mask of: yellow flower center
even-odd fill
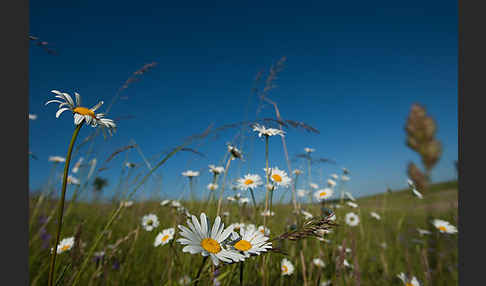
[[[439,226],[438,229],[444,232],[446,231],[446,227],[444,226]]]
[[[407,286],[413,286],[413,284],[409,282],[408,282],[404,285]]]
[[[87,108],[83,107],[77,107],[72,110],[76,113],[83,115],[88,115],[94,118],[95,118],[95,116],[94,111],[91,110]]]
[[[262,233],[262,234],[266,234],[265,233],[263,228],[258,231]]]
[[[251,243],[245,240],[240,240],[233,246],[237,249],[241,251],[246,251],[250,249],[251,249],[252,246]]]
[[[162,237],[162,241],[165,242],[166,242],[169,237],[169,235],[165,235]]]
[[[324,192],[321,192],[319,195],[319,197],[322,197],[326,195],[328,193]]]
[[[221,251],[221,247],[219,243],[215,240],[211,238],[206,238],[201,241],[201,246],[207,251],[211,253],[218,253]]]
[[[70,247],[70,245],[64,245],[61,249],[61,251],[65,251],[69,249]]]
[[[250,179],[246,179],[244,182],[245,185],[249,185],[253,183],[254,183],[254,181]]]
[[[287,273],[288,271],[288,267],[286,265],[282,265],[282,271],[283,273]]]
[[[281,176],[277,174],[274,174],[271,176],[273,180],[277,182],[281,182],[282,181],[282,177]]]

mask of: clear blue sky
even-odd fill
[[[304,147],[316,148],[315,156],[334,158],[338,164],[315,166],[313,175],[318,182],[321,166],[324,178],[346,166],[352,173],[348,188],[356,197],[384,191],[387,186],[394,188],[406,187],[406,164],[412,160],[421,165],[419,157],[405,146],[404,126],[411,104],[415,102],[423,104],[438,124],[437,138],[443,143],[443,156],[431,175],[434,181],[453,179],[456,175],[453,163],[458,157],[457,90],[457,1],[311,1],[307,2],[259,1],[176,2],[68,1],[30,2],[30,34],[48,42],[60,54],[54,57],[31,43],[29,58],[30,64],[29,112],[39,116],[29,126],[29,148],[39,159],[29,161],[29,178],[31,190],[46,184],[50,168],[49,155],[65,156],[74,125],[69,112],[55,119],[56,105],[43,106],[53,95],[49,90],[56,89],[70,93],[79,92],[88,108],[102,100],[109,104],[118,89],[131,74],[145,64],[155,61],[159,65],[122,93],[123,98],[114,105],[109,117],[134,116],[118,123],[118,133],[107,141],[99,140],[94,154],[84,156],[86,161],[97,156],[99,164],[111,153],[135,140],[147,158],[160,159],[160,153],[182,142],[183,138],[203,131],[211,122],[216,126],[255,118],[258,101],[250,92],[255,74],[262,69],[266,70],[282,56],[288,57],[285,68],[277,80],[278,86],[269,96],[278,102],[282,116],[286,119],[302,121],[320,130],[320,134],[311,134],[301,130],[289,129],[286,137],[290,155],[301,153]],[[206,154],[205,158],[186,152],[178,154],[156,173],[162,177],[162,192],[173,198],[187,188],[187,181],[179,174],[187,169],[201,170],[197,185],[202,190],[210,180],[207,164],[222,164],[226,141],[231,141],[238,129],[225,131],[218,139],[191,146]],[[241,147],[248,155],[247,161],[232,165],[229,177],[233,179],[248,172],[262,174],[264,165],[264,141],[249,132],[250,139]],[[129,161],[142,164],[142,160],[135,149],[118,156],[108,164],[109,169],[100,173],[109,180],[108,195],[118,181],[126,155]],[[270,149],[271,164],[286,169],[280,139],[272,137]],[[267,105],[257,117],[274,117],[273,109]],[[92,132],[92,127],[83,127],[78,143]],[[141,192],[147,194],[154,185],[152,179]],[[148,170],[142,166],[137,172],[144,173]]]

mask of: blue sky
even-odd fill
[[[74,127],[71,114],[65,113],[58,119],[54,118],[57,105],[43,106],[44,102],[53,97],[49,90],[56,89],[72,94],[77,91],[89,107],[101,100],[109,103],[125,80],[142,65],[155,61],[158,65],[122,93],[123,99],[117,102],[109,113],[111,118],[130,116],[134,118],[119,121],[116,135],[105,141],[100,138],[96,143],[95,154],[81,155],[87,160],[96,157],[100,163],[117,149],[136,141],[147,158],[153,157],[152,164],[160,160],[160,153],[180,144],[184,138],[203,131],[210,123],[216,126],[264,117],[274,117],[273,109],[268,105],[257,115],[258,99],[250,93],[254,77],[262,69],[266,70],[284,55],[288,59],[276,82],[278,86],[269,96],[278,103],[282,116],[286,119],[302,121],[318,129],[321,134],[311,134],[302,130],[288,129],[286,138],[290,156],[301,153],[304,147],[314,147],[316,156],[333,158],[338,165],[321,164],[314,167],[313,177],[318,181],[347,166],[351,171],[351,180],[347,187],[356,197],[384,191],[387,186],[394,188],[405,187],[407,162],[412,161],[420,164],[419,157],[405,146],[404,125],[412,103],[422,103],[438,124],[437,138],[443,143],[443,156],[431,174],[434,181],[456,178],[453,162],[457,159],[457,1],[400,1],[328,2],[314,1],[299,3],[246,1],[235,3],[219,1],[208,3],[176,3],[160,1],[133,3],[102,1],[35,1],[30,3],[30,34],[48,42],[60,54],[54,57],[31,43],[29,56],[30,66],[29,112],[38,115],[38,119],[29,122],[29,148],[39,159],[29,161],[29,179],[31,190],[44,186],[49,175],[50,165],[47,160],[50,155],[64,156]],[[156,173],[163,180],[159,186],[152,179],[139,193],[148,195],[153,188],[165,196],[177,197],[188,187],[180,173],[187,169],[201,170],[196,186],[202,190],[210,180],[207,164],[222,164],[226,143],[237,135],[238,129],[224,131],[216,140],[197,142],[193,147],[207,156],[202,157],[186,152],[178,154]],[[247,131],[247,140],[241,149],[248,154],[247,161],[235,164],[230,169],[229,180],[249,172],[262,174],[264,165],[264,141]],[[144,174],[147,170],[138,152],[133,149],[119,155],[108,164],[109,169],[99,174],[109,179],[106,195],[111,195],[120,177],[124,159],[143,165],[134,172]],[[270,164],[286,169],[280,138],[272,138],[270,148]],[[92,127],[82,127],[78,143],[92,132]]]

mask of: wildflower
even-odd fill
[[[260,176],[256,174],[248,174],[243,177],[245,178],[239,178],[237,181],[237,188],[239,188],[241,190],[248,190],[249,188],[253,189],[263,184],[262,180]]]
[[[384,249],[388,248],[387,247],[387,246],[386,242],[382,242],[381,244],[380,242],[380,246]]]
[[[423,199],[423,195],[419,192],[418,193],[417,189],[413,188],[412,190],[413,194],[419,198],[419,199]]]
[[[175,200],[174,200],[172,201],[171,202],[171,206],[175,208],[179,208],[182,207],[181,203],[179,201]]]
[[[420,286],[420,284],[418,280],[415,276],[409,277],[407,277],[403,272],[397,275],[397,277],[403,282],[405,286]]]
[[[217,190],[219,186],[217,185],[219,184],[211,183],[207,185],[207,189],[211,191]]]
[[[257,231],[264,235],[268,235],[266,236],[270,235],[270,229],[268,227],[260,226],[257,229]]]
[[[329,198],[333,195],[333,190],[329,188],[325,188],[323,189],[318,190],[314,193],[314,197],[320,202]]]
[[[359,206],[355,203],[351,202],[346,202],[347,205],[353,208],[357,208]]]
[[[349,268],[353,268],[354,267],[350,264],[349,263],[345,258],[343,261],[343,264],[344,266]]]
[[[245,197],[241,197],[243,198],[240,198],[238,202],[239,202],[240,205],[244,205],[249,203],[250,202],[249,198]]]
[[[301,209],[301,214],[305,216],[304,217],[306,220],[309,219],[313,218],[313,215],[310,213],[306,211],[302,210]]]
[[[81,99],[80,95],[76,91],[75,93],[76,105],[75,103],[69,94],[55,90],[50,91],[56,94],[55,97],[60,99],[64,101],[56,99],[48,101],[44,104],[46,105],[50,103],[59,103],[59,108],[56,114],[57,119],[65,111],[70,110],[74,115],[74,124],[77,125],[81,124],[84,121],[88,125],[95,127],[99,124],[100,126],[109,128],[109,130],[116,128],[116,125],[113,120],[105,118],[103,113],[95,114],[95,111],[104,103],[101,101],[90,109],[81,106]]]
[[[242,157],[242,152],[240,150],[233,146],[228,144],[227,146],[228,150],[231,154],[232,155],[232,159],[239,158],[240,160],[243,156]]]
[[[236,251],[229,249],[225,249],[222,244],[231,234],[234,228],[230,226],[225,229],[220,217],[217,216],[212,227],[208,224],[208,220],[204,212],[200,216],[201,224],[195,216],[192,216],[192,222],[187,219],[188,228],[179,224],[178,227],[181,231],[180,234],[183,238],[177,240],[180,244],[185,245],[182,251],[194,254],[200,253],[204,256],[210,256],[212,261],[216,267],[220,261],[228,263],[233,262],[244,261],[244,256]]]
[[[448,222],[443,220],[438,219],[434,219],[432,222],[435,227],[442,233],[446,233],[451,234],[456,233],[458,232],[457,228]]]
[[[355,200],[356,202],[355,198],[351,195],[352,194],[348,192],[344,192],[344,195],[350,199],[350,200],[354,202]]]
[[[296,175],[300,175],[304,172],[303,171],[299,169],[295,169],[294,171],[293,169],[293,174]]]
[[[171,200],[163,200],[160,204],[162,205],[160,206],[165,206],[169,204],[170,202],[171,204]]]
[[[224,172],[224,168],[221,166],[209,165],[210,172],[217,175],[218,174],[220,174]]]
[[[131,207],[133,205],[133,201],[124,201],[121,203],[123,207]]]
[[[281,262],[281,274],[284,275],[291,275],[294,271],[294,267],[293,265],[288,259],[284,258]]]
[[[232,196],[228,196],[227,199],[229,201],[236,201],[236,198]]]
[[[283,137],[284,137],[285,132],[279,129],[271,128],[267,128],[264,126],[257,124],[256,123],[253,127],[253,131],[255,131],[259,133],[258,136],[261,137],[262,135],[269,136],[267,137],[272,136],[279,135]]]
[[[244,228],[240,228],[240,232],[241,238],[232,246],[237,250],[242,252],[245,257],[249,257],[251,254],[258,255],[262,252],[266,252],[268,248],[271,249],[271,243],[266,241],[270,238],[267,237],[258,230],[253,229],[249,229],[245,230]]]
[[[181,285],[188,285],[190,284],[192,280],[191,279],[188,275],[185,275],[179,279],[178,282]]]
[[[309,183],[309,186],[313,189],[318,189],[319,188],[317,184],[313,183]]]
[[[65,158],[60,156],[50,156],[48,160],[49,162],[60,163],[65,162]]]
[[[165,229],[157,235],[154,242],[154,246],[156,247],[160,245],[164,245],[168,243],[169,241],[173,239],[175,231],[175,229],[173,228],[167,228],[169,229]]]
[[[302,189],[298,189],[297,192],[298,197],[304,197],[306,196],[308,192],[306,190]]]
[[[183,171],[182,176],[185,176],[190,178],[199,176],[199,172],[197,171],[188,170],[184,172]]]
[[[268,171],[267,168],[264,168],[264,170],[267,174],[267,171],[270,172],[270,178],[272,182],[278,186],[286,187],[290,184],[291,180],[291,179],[287,174],[285,171],[278,169],[280,168],[274,167],[276,168],[270,168]]]
[[[344,252],[347,253],[347,254],[352,252],[353,251],[349,248],[345,248]],[[338,250],[342,252],[343,251],[343,247],[340,245],[337,246]]]
[[[338,180],[339,176],[336,174],[332,174],[330,175],[332,179],[333,177],[334,180]]]
[[[67,183],[70,184],[76,185],[80,185],[80,183],[79,179],[78,179],[71,175],[69,175],[67,179]]]
[[[322,259],[318,258],[314,258],[313,260],[313,264],[318,267],[323,268],[321,267],[325,267],[325,264]]]
[[[28,118],[31,120],[36,120],[37,119],[37,115],[34,114],[30,114],[29,112]]]
[[[305,149],[304,147],[304,151],[307,153],[311,153],[315,151],[315,149],[306,147]]]
[[[69,237],[61,240],[57,246],[57,251],[56,249],[57,254],[60,254],[71,249],[73,247],[74,243],[74,237]],[[51,253],[53,249],[51,247]]]
[[[349,181],[350,179],[350,177],[346,175],[342,175],[341,178],[342,181]]]
[[[83,156],[82,158],[81,156],[75,164],[72,170],[72,173],[77,173],[79,169],[79,168],[84,160]]]
[[[261,212],[261,216],[267,216],[265,217],[273,216],[276,214],[272,211],[269,210]]]
[[[419,231],[420,236],[427,235],[431,234],[433,232],[430,232],[430,231],[418,228],[417,229],[418,233]]]
[[[381,218],[379,214],[375,212],[370,212],[370,215],[374,218],[378,220],[381,220]]]
[[[356,226],[358,225],[360,220],[358,216],[355,213],[351,212],[346,214],[345,219],[346,224],[348,224],[350,226]]]
[[[244,223],[234,223],[229,226],[233,227],[234,232],[235,231],[238,231],[246,226],[245,225]]]
[[[327,182],[329,187],[333,187],[337,184],[336,183],[334,180],[330,179],[328,179]]]
[[[318,285],[323,286],[330,286],[331,285],[331,281],[323,281]]]
[[[155,228],[158,227],[159,223],[157,216],[154,214],[149,214],[142,217],[142,224],[143,228],[147,231],[151,231]]]

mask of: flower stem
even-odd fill
[[[233,158],[231,154],[227,162],[224,173],[223,178],[220,194],[219,200],[218,201],[218,205],[217,212],[216,216],[219,216],[224,190],[225,184],[225,180],[229,167],[230,164]]]
[[[57,252],[57,247],[59,243],[62,224],[65,197],[67,182],[69,168],[73,147],[79,132],[83,124],[78,124],[72,135],[71,141],[69,145],[65,163],[65,165],[63,177],[61,198],[59,206],[59,213],[56,240],[53,248],[53,252],[51,258],[49,274],[48,282],[48,286],[52,286],[54,281],[54,274],[55,264]]]
[[[253,188],[249,188],[250,190],[250,192],[252,199],[254,207],[254,218],[256,222],[257,216],[257,206],[253,190],[251,189]]]
[[[194,286],[197,286],[198,285],[200,276],[202,272],[203,267],[209,256],[205,256],[203,259],[203,260],[199,269],[196,277]]]
[[[244,266],[244,262],[240,262],[240,286],[243,286],[243,280]]]

